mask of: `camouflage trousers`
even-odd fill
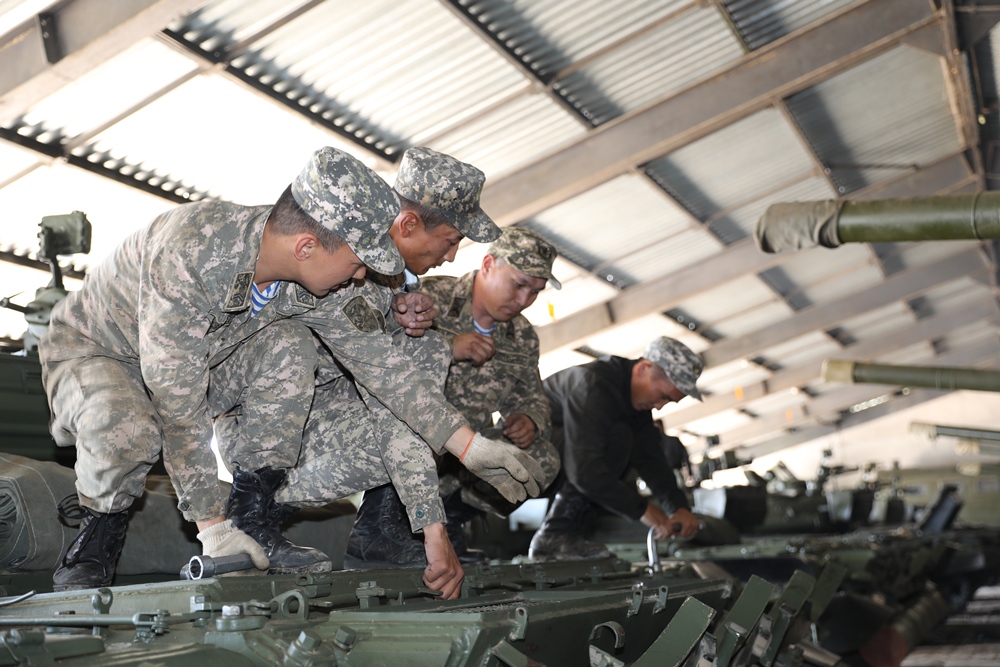
[[[280,502],[298,506],[318,505],[392,482],[405,506],[412,530],[417,531],[428,525],[445,521],[433,451],[423,440],[376,398],[360,387],[350,377],[342,376],[317,388],[311,413],[305,427],[301,456],[297,466],[289,472],[288,483],[275,498]],[[397,338],[394,343],[443,389],[450,350],[439,335],[429,333],[424,340],[417,338]],[[332,356],[321,354],[319,377],[328,378],[334,373]]]
[[[81,505],[100,513],[125,511],[143,492],[147,473],[160,456],[165,445],[160,417],[144,384],[139,365],[100,356],[61,361],[46,369],[46,384],[52,416],[51,433],[59,446],[77,446],[76,485]],[[268,326],[239,346],[222,364],[210,370],[209,404],[211,416],[222,415],[223,452],[247,451],[234,459],[252,469],[265,465],[293,465],[298,455],[303,427],[312,401],[317,355],[311,331],[296,323],[281,321]],[[185,466],[182,455],[167,463],[172,478],[205,473]],[[207,507],[192,509],[204,518],[222,514],[220,497],[206,501]]]
[[[506,517],[523,503],[510,503],[490,485],[466,470],[456,458],[450,454],[445,454],[439,458],[438,472],[440,479],[441,496],[445,497],[459,490],[463,502],[482,511]],[[561,469],[561,459],[558,449],[548,440],[537,439],[525,450],[539,463],[543,474],[542,478],[536,480],[542,492],[554,482]],[[483,437],[510,442],[498,427],[481,430]]]

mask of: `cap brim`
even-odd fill
[[[557,280],[554,276],[550,276],[547,280],[550,285],[555,289],[560,290],[562,286],[560,281]]]
[[[675,386],[687,395],[692,397],[699,401],[699,402],[703,402],[703,398],[700,392],[695,385],[685,386],[680,386],[675,383]]]
[[[348,240],[348,244],[365,266],[378,273],[389,276],[396,275],[402,272],[404,268],[404,262],[398,250],[392,242],[388,234],[384,234],[380,240],[379,244],[375,246],[356,247]]]
[[[475,211],[463,216],[453,215],[456,229],[468,238],[479,243],[490,243],[501,236],[502,230],[482,209],[477,207]]]

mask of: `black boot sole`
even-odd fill
[[[274,568],[267,570],[271,574],[292,574],[315,573],[327,573],[333,570],[332,562],[328,560],[309,565],[298,567]]]

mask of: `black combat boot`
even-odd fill
[[[612,553],[602,544],[584,538],[589,528],[590,502],[583,496],[575,492],[561,491],[556,496],[541,526],[532,538],[529,548],[529,557],[540,561],[561,560],[574,560],[611,557]]]
[[[53,574],[53,588],[55,592],[78,590],[111,585],[116,565],[122,550],[128,519],[127,512],[100,513],[84,508],[80,508],[79,517],[81,521],[79,534],[71,544],[60,565]]]
[[[474,518],[480,516],[484,516],[485,513],[463,502],[461,498],[461,488],[443,498],[446,521],[447,534],[461,565],[474,565],[487,562],[489,560],[485,552],[481,550],[468,548],[465,532],[465,524]]]
[[[233,473],[233,486],[227,502],[226,515],[235,526],[257,541],[263,548],[270,562],[270,572],[278,574],[297,573],[318,573],[331,571],[332,563],[327,555],[314,548],[294,545],[281,534],[280,526],[297,508],[277,503],[273,498],[284,482],[287,475],[286,471],[263,467],[252,473],[235,465]]]
[[[409,521],[404,506],[392,484],[387,484],[365,492],[351,533],[348,540],[344,563],[346,569],[427,568],[427,562],[423,541],[411,532]]]

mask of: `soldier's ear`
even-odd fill
[[[403,210],[399,215],[395,224],[398,224],[400,233],[404,238],[410,238],[421,226],[421,222],[419,217],[414,211],[408,210]]]
[[[312,233],[304,232],[297,235],[293,244],[293,253],[297,261],[305,261],[309,259],[314,251],[319,245],[318,238]]]
[[[484,274],[488,274],[496,265],[496,258],[493,256],[487,253],[483,258],[481,269]]]

